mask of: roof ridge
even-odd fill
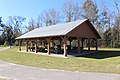
[[[38,28],[42,28],[53,27],[59,25],[64,25],[72,23],[79,21],[83,21],[83,22],[89,19],[85,19],[81,20],[77,20],[65,23],[60,23],[53,25],[52,25],[41,27]],[[36,29],[38,29],[37,27]]]

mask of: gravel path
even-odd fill
[[[39,68],[31,67],[20,65],[15,64],[6,62],[0,60],[0,76],[6,77],[11,79],[18,80],[120,80],[120,75],[116,74],[99,73],[85,72],[75,72],[67,71],[55,70],[51,70]]]

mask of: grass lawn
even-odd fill
[[[0,46],[0,48],[4,48],[6,46]]]
[[[99,50],[111,51],[120,51],[120,48],[99,48]]]
[[[98,48],[98,50],[105,51],[120,51],[120,48]],[[92,50],[96,50],[96,48],[89,48]],[[88,50],[88,48],[83,48],[86,50]]]
[[[111,73],[115,73],[120,74],[120,51],[101,51],[97,53],[90,54],[85,56],[70,58],[59,58],[48,56],[32,54],[31,53],[17,52],[17,49],[18,51],[17,47],[14,47],[14,48],[6,50],[7,51],[1,51],[0,54],[0,59],[6,61],[24,65],[37,67],[51,69],[56,69],[67,70],[74,71],[91,72],[98,72]]]

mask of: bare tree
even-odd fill
[[[118,0],[114,0],[114,5],[117,10],[117,13],[120,13],[120,8],[119,7]]]
[[[36,27],[38,28],[43,26],[42,23],[42,17],[40,16],[37,17]]]
[[[117,35],[113,37],[117,37],[115,39],[116,45],[117,45],[120,46],[120,11],[119,5],[117,0],[114,0],[114,5],[117,11],[115,13],[115,19],[114,30],[116,30],[112,32],[115,32],[113,34]],[[119,45],[118,45],[118,44],[119,44]]]
[[[26,26],[28,32],[34,29],[35,29],[35,23],[34,19],[31,18],[31,19],[28,24],[29,24],[27,28]]]
[[[44,11],[43,15],[42,13],[43,17],[43,22],[44,22],[46,26],[53,25],[54,25],[60,22],[61,17],[59,12],[57,10],[53,9],[49,9],[48,11]]]
[[[79,5],[72,0],[69,0],[65,2],[63,6],[63,14],[65,17],[66,22],[69,22],[74,21],[80,19],[80,15],[81,9]]]
[[[23,26],[22,28],[23,23],[26,19],[26,18],[19,16],[12,16],[14,17],[10,16],[9,15],[8,25],[12,27],[13,29],[13,34],[17,35],[16,36],[16,37],[21,35],[22,33],[22,32]]]

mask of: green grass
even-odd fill
[[[120,48],[98,48],[98,50],[111,51],[120,51]],[[95,48],[90,48],[91,50],[95,50]],[[88,50],[88,48],[83,48],[86,50]]]
[[[99,48],[99,50],[103,50],[110,51],[120,51],[120,48]]]
[[[0,48],[4,48],[6,46],[1,46],[0,44]]]
[[[84,56],[80,57],[68,58],[60,58],[48,56],[32,54],[30,53],[21,52],[17,52],[17,47],[14,47],[14,48],[6,50],[7,51],[1,51],[0,54],[0,59],[5,61],[12,62],[18,64],[20,64],[30,66],[44,68],[50,69],[54,69],[67,70],[72,71],[89,72],[98,72],[109,73],[113,73],[120,74],[120,52],[118,51],[103,51],[96,53],[91,54]]]

